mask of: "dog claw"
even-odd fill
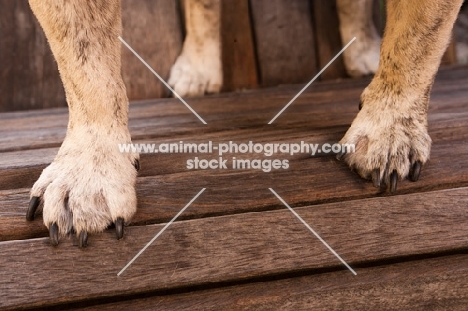
[[[30,221],[34,220],[35,216],[35,213],[40,203],[40,197],[35,196],[31,198],[27,212],[26,217],[27,220]]]
[[[418,181],[422,165],[423,164],[419,161],[416,161],[413,165],[413,166],[410,172],[410,180],[414,182]]]
[[[136,159],[134,163],[134,166],[137,171],[137,173],[140,169],[140,163],[138,159]]]
[[[397,188],[398,176],[397,172],[395,170],[391,173],[390,178],[390,192],[393,193],[395,192]]]
[[[340,152],[342,153],[338,153],[336,156],[336,159],[339,161],[341,161],[345,155],[347,153],[343,152]]]
[[[371,176],[372,174],[372,179],[374,187],[379,188],[380,186],[380,169],[376,169],[372,171]]]
[[[78,244],[79,248],[83,248],[87,247],[87,243],[88,237],[87,231],[81,231],[79,235]]]
[[[116,234],[117,240],[118,240],[122,239],[124,232],[124,219],[120,217],[117,219],[115,223]]]
[[[49,227],[49,236],[51,245],[56,246],[59,244],[58,233],[58,226],[56,223],[52,223]]]

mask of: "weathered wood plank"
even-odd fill
[[[142,157],[141,164],[149,177],[140,177],[137,182],[138,210],[132,225],[159,223],[170,220],[178,211],[178,206],[183,205],[184,199],[178,195],[187,191],[187,185],[210,189],[206,198],[206,205],[201,209],[189,209],[180,219],[189,219],[275,209],[282,206],[266,191],[270,187],[281,189],[291,195],[289,202],[290,206],[318,205],[327,202],[336,202],[388,195],[385,189],[377,189],[349,170],[345,164],[337,161],[332,156],[310,159],[306,156],[282,157],[290,159],[290,169],[267,173],[257,170],[193,171],[185,169],[186,160],[195,156],[180,155],[156,156]],[[398,194],[407,194],[468,185],[468,160],[465,155],[468,151],[465,146],[465,140],[436,143],[433,148],[431,161],[424,167],[419,182],[401,181],[398,186]],[[28,189],[0,191],[0,240],[24,239],[44,236],[48,234],[40,216],[32,223],[24,220],[29,199]],[[18,180],[27,179],[32,185],[40,173],[40,169],[19,171],[18,176],[13,169],[9,179],[12,183]]]
[[[280,0],[256,0],[250,2],[252,9],[259,67],[262,86],[275,86],[281,84],[302,83],[310,80],[317,71],[316,56],[310,4],[309,0],[298,0],[294,1]]]
[[[80,250],[69,241],[64,241],[57,247],[50,247],[47,238],[0,243],[0,285],[2,296],[0,307],[4,308],[42,306],[116,296],[123,296],[186,287],[238,281],[287,273],[312,272],[316,269],[342,269],[341,263],[284,207],[277,211],[200,219],[173,223],[169,229],[118,278],[117,274],[136,253],[161,229],[162,225],[127,228],[124,240],[116,241],[114,232],[90,236],[88,249]],[[468,211],[466,207],[468,203],[467,188],[436,192],[360,200],[297,208],[296,212],[317,231],[340,256],[355,268],[359,276],[365,263],[407,256],[467,249],[468,245]],[[177,195],[187,202],[197,193],[196,185]],[[198,198],[189,209],[203,209],[208,192]],[[276,192],[287,202],[294,201],[292,194],[277,187]],[[265,196],[272,196],[266,189]]]
[[[65,96],[55,61],[44,34],[40,26],[29,7],[28,0],[11,1],[7,0],[0,0],[0,6],[3,12],[0,16],[0,28],[1,40],[0,59],[1,63],[0,70],[0,111],[6,111],[58,107],[66,106]]]
[[[129,0],[123,0],[122,8],[123,37],[132,47],[166,82],[171,68],[182,49],[182,31],[177,1],[169,0],[160,0],[156,1],[146,0],[133,1]],[[133,100],[165,97],[169,96],[169,91],[126,47],[122,46],[122,73],[129,99]]]
[[[414,261],[362,269],[357,277],[343,271],[264,282],[259,282],[167,296],[162,296],[104,304],[80,308],[75,310],[123,310],[130,309],[149,310],[157,306],[157,310],[351,310],[441,310],[465,311],[468,304],[468,255],[458,255],[446,257]]]
[[[328,1],[314,0],[312,3],[314,26],[316,41],[318,68],[320,70],[325,67],[325,66],[342,48],[341,36],[339,30],[339,23],[336,6],[336,1]],[[321,80],[336,79],[343,78],[347,76],[342,57],[338,57],[321,75]]]
[[[235,91],[245,89],[258,88],[258,77],[252,26],[250,19],[249,0],[238,0],[234,1],[230,1],[221,1],[222,20],[221,25],[222,54],[223,72],[223,91]]]
[[[141,102],[130,106],[130,128],[133,139],[137,140],[155,137],[163,137],[187,135],[195,132],[199,134],[235,128],[240,128],[264,126],[300,90],[300,85],[270,89],[266,89],[237,94],[225,94],[198,99],[189,99],[190,104],[209,124],[205,127],[185,106],[176,99],[165,99]],[[329,82],[315,83],[295,101],[272,126],[287,126],[294,123],[298,126],[311,125],[332,127],[351,123],[356,114],[360,95],[369,80],[347,80],[340,82]],[[65,134],[67,121],[66,109],[0,114],[0,152],[28,149],[34,149],[60,146]],[[449,71],[442,71],[434,87],[430,108],[430,118],[432,112],[449,107],[451,112],[466,111],[464,98],[467,96],[468,72],[465,67]]]
[[[381,192],[348,170],[344,164],[337,162],[331,157],[308,160],[306,154],[287,158],[292,162],[288,171],[267,174],[259,171],[195,172],[186,169],[186,160],[196,155],[142,155],[140,176],[156,176],[149,178],[138,178],[139,211],[134,220],[134,224],[158,223],[169,220],[175,209],[165,210],[173,201],[172,197],[184,189],[181,180],[197,184],[198,180],[204,180],[207,187],[221,189],[213,198],[213,204],[201,211],[185,213],[185,218],[196,218],[223,214],[273,209],[275,205],[258,197],[256,193],[275,184],[300,193],[291,204],[296,206],[371,197]],[[154,123],[153,118],[170,105],[166,102],[138,104],[133,112],[141,135],[148,135],[148,140],[139,141],[156,143],[185,141],[190,142],[208,141],[221,142],[232,140],[239,142],[252,140],[258,142],[280,142],[298,142],[302,140],[314,143],[334,142],[340,139],[357,111],[355,106],[348,103],[349,98],[358,98],[360,90],[345,84],[340,93],[346,100],[336,99],[330,104],[330,96],[337,91],[319,90],[324,84],[330,89],[337,89],[342,84],[322,83],[317,85],[319,92],[308,93],[290,108],[292,117],[286,118],[287,123],[270,126],[257,126],[271,105],[280,107],[293,93],[290,88],[271,89],[234,96],[226,95],[196,102],[197,107],[206,112],[211,108],[216,115],[211,116],[215,125],[210,129],[190,121],[184,124],[177,118],[174,111],[167,112],[159,125],[152,129],[148,125]],[[402,182],[399,186],[399,193],[409,193],[454,187],[465,186],[467,182],[466,148],[468,116],[466,109],[466,90],[450,79],[441,81],[436,85],[429,119],[431,135],[434,141],[431,161],[424,169],[421,180],[417,183]],[[55,156],[57,148],[40,149],[0,153],[0,189],[30,188],[39,175],[41,171]],[[0,240],[23,239],[47,235],[39,217],[37,223],[29,224],[24,219],[28,198],[27,190],[9,191],[0,192]],[[16,123],[33,136],[41,138],[40,130],[34,132],[34,126],[51,126],[50,133],[64,131],[66,124],[66,112],[61,110],[48,117],[45,112],[33,112],[2,114],[0,127],[12,127],[4,134],[7,138],[10,133],[14,133]],[[247,198],[258,198],[259,204],[248,203],[242,195],[236,195],[237,188],[231,186],[235,184],[248,186]],[[247,120],[257,125],[252,128],[245,119],[246,102],[255,104],[252,109],[258,107],[257,113]],[[179,120],[184,135],[175,135],[169,124],[175,120]],[[47,124],[40,124],[41,118],[47,119]],[[215,105],[221,100],[224,106]],[[309,101],[315,102],[311,107]],[[151,212],[156,208],[158,213]]]
[[[199,137],[200,133],[195,125],[191,134],[175,135],[171,137],[169,133],[160,132],[159,137],[149,137],[141,140],[134,140],[135,143],[149,143],[158,144],[166,142],[203,142],[212,141],[216,143],[226,142],[233,140],[240,142],[252,140],[252,141],[265,143],[272,142],[296,142],[305,141],[312,143],[336,142],[342,137],[355,114],[351,108],[348,112],[338,113],[318,113],[312,114],[310,120],[304,120],[285,126],[277,126],[239,129],[235,128],[228,131],[223,129],[205,132],[203,138]],[[43,149],[26,150],[0,153],[0,189],[8,189],[28,187],[25,174],[31,169],[30,173],[38,172],[51,162],[58,148],[41,148]],[[434,142],[461,140],[466,139],[467,131],[460,131],[459,129],[468,126],[468,112],[458,112],[456,108],[454,112],[444,112],[442,107],[434,105],[435,112],[430,114],[429,118],[430,128],[429,132],[433,138]],[[180,159],[180,155],[167,156],[157,156],[156,161],[166,162],[164,173],[177,172],[173,170],[173,160]],[[164,172],[159,170],[155,171],[151,160],[146,160],[149,155],[142,154],[143,162],[150,161],[150,167],[144,166],[140,174],[145,176]],[[326,104],[331,111],[339,111],[340,107],[333,104]],[[445,100],[446,105],[463,103],[463,98],[458,101]],[[157,127],[152,130],[148,129],[146,135],[157,132],[161,128]],[[145,135],[144,130],[147,126],[142,122],[140,130],[142,135]],[[328,120],[329,128],[324,127]],[[63,128],[57,132],[64,132]],[[52,134],[53,128],[48,131]],[[453,107],[445,110],[451,111]],[[30,135],[34,134],[32,129]]]
[[[292,140],[296,141],[305,140],[315,143],[338,141],[344,133],[357,112],[355,105],[337,98],[334,103],[330,103],[330,93],[308,93],[301,98],[287,111],[286,124],[259,127],[258,123],[265,122],[268,108],[261,107],[267,102],[279,109],[293,92],[286,96],[282,93],[272,93],[265,97],[263,91],[241,96],[248,99],[226,97],[221,100],[227,111],[213,105],[220,102],[215,100],[204,100],[208,107],[197,104],[202,110],[212,108],[218,117],[210,116],[213,120],[207,128],[187,119],[194,116],[188,115],[185,121],[178,119],[171,113],[156,120],[158,112],[170,110],[170,107],[181,105],[177,102],[139,105],[132,112],[135,117],[130,121],[134,142],[149,142],[153,143],[172,142],[182,140],[188,142],[200,141],[200,134],[204,134],[203,140],[212,140],[216,142],[233,140],[242,141],[254,140],[261,142],[271,142],[271,137],[281,137],[280,141]],[[66,111],[53,111],[52,116],[44,116],[45,111],[38,115],[24,116],[21,112],[17,118],[5,117],[0,126],[4,131],[0,140],[7,150],[18,144],[28,148],[37,147],[59,146],[66,129]],[[442,90],[440,86],[434,95],[429,115],[430,134],[435,142],[465,139],[467,131],[458,130],[468,124],[464,98],[468,95],[467,91],[448,86]],[[7,189],[29,187],[40,172],[53,158],[57,149],[53,148],[0,153],[0,189]],[[245,120],[245,102],[254,103],[258,110],[248,119],[253,125],[251,129]],[[357,99],[360,93],[359,89],[342,90],[341,95]],[[150,162],[151,171],[147,170],[149,166],[144,166],[140,176],[162,173],[160,170],[154,170],[154,165]],[[173,166],[168,162],[165,168],[170,170]],[[13,117],[17,114],[5,114]],[[157,157],[157,161],[165,160]],[[310,101],[315,102],[311,107]]]

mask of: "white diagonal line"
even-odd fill
[[[119,40],[140,60],[160,81],[188,108],[191,112],[197,116],[202,123],[206,125],[207,124],[186,102],[172,87],[168,84],[148,65],[146,61],[142,58],[132,49],[130,45],[119,36]]]
[[[165,225],[149,243],[148,242],[144,248],[129,262],[116,276],[120,276],[137,258],[155,241],[172,223],[190,206],[206,189],[207,188],[203,188],[183,209],[169,222]]]
[[[268,189],[288,208],[305,226],[323,243],[340,261],[355,275],[357,275],[357,273],[339,256],[322,238],[304,221],[287,203],[271,188]]]
[[[331,60],[316,76],[295,96],[275,117],[267,124],[272,124],[293,102],[314,82],[328,67],[331,63],[333,63],[350,45],[356,40],[356,36]]]

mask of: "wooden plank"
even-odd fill
[[[382,0],[374,0],[373,3],[373,8],[372,12],[373,16],[373,20],[377,30],[378,34],[382,37],[383,37],[384,30],[386,22],[386,1]]]
[[[309,81],[317,71],[316,56],[314,42],[314,34],[312,24],[310,3],[309,0],[298,0],[294,1],[282,0],[256,0],[250,2],[254,24],[255,35],[258,57],[258,63],[260,71],[261,86],[275,86],[281,84],[303,83]]]
[[[76,309],[77,310],[117,310],[132,309],[147,310],[157,306],[158,310],[351,310],[416,310],[465,311],[468,304],[468,254],[413,261],[362,269],[357,277],[343,271],[270,281],[259,282],[180,294],[139,299],[90,306]]]
[[[180,219],[191,219],[256,211],[274,210],[281,206],[266,190],[270,187],[281,189],[291,195],[288,202],[292,206],[318,205],[328,202],[337,202],[389,195],[384,189],[375,189],[370,182],[362,180],[357,174],[350,171],[345,164],[337,161],[331,156],[311,159],[304,155],[292,157],[279,157],[289,159],[290,167],[286,170],[267,173],[257,170],[196,171],[186,170],[186,160],[195,156],[183,155],[154,156],[141,157],[142,168],[149,177],[139,177],[137,184],[138,210],[133,220],[133,225],[158,223],[169,221],[176,213],[185,200],[178,195],[187,191],[187,185],[210,189],[205,206],[201,209],[189,209]],[[465,140],[434,143],[431,160],[423,169],[420,179],[417,183],[403,181],[398,184],[398,194],[416,193],[468,185],[468,172],[461,168],[468,167],[466,156]],[[5,240],[24,239],[49,235],[40,215],[32,223],[24,220],[29,200],[29,189],[0,190],[0,241]],[[40,174],[41,169],[28,170],[11,170],[8,179],[12,184],[27,180],[30,188]],[[232,154],[224,157],[231,162]],[[206,157],[209,159],[218,157]]]
[[[339,23],[336,5],[336,1],[326,1],[314,0],[312,2],[315,36],[318,62],[318,66],[320,70],[325,67],[325,66],[342,48],[341,36],[339,30]],[[340,56],[321,74],[320,78],[323,80],[335,79],[347,77],[342,56]]]
[[[341,87],[340,93],[346,98],[359,98],[360,91],[342,83],[323,83],[315,86],[319,89],[325,85],[328,92],[312,92],[290,107],[293,116],[289,124],[268,127],[259,125],[267,112],[265,106],[284,104],[293,93],[285,96],[284,90],[291,92],[291,88],[266,90],[234,96],[228,95],[201,100],[194,104],[208,114],[211,108],[215,114],[212,118],[214,130],[200,125],[180,123],[184,118],[174,116],[169,104],[139,104],[134,114],[141,126],[141,136],[150,131],[147,142],[172,142],[181,140],[191,142],[210,140],[221,143],[227,140],[270,142],[273,136],[278,141],[291,142],[310,141],[314,143],[337,141],[343,135],[357,110],[356,105],[351,105],[336,98],[334,103],[330,103],[330,95]],[[230,171],[213,173],[187,171],[185,165],[188,155],[142,155],[140,176],[158,176],[138,180],[138,193],[140,198],[139,211],[134,220],[134,224],[156,223],[167,221],[174,210],[166,210],[166,206],[170,204],[172,195],[182,190],[184,186],[177,183],[181,180],[189,180],[196,183],[198,179],[205,180],[208,187],[224,187],[214,199],[214,203],[203,211],[185,214],[188,219],[220,214],[219,209],[229,213],[271,209],[276,207],[269,201],[257,205],[248,203],[236,194],[237,188],[231,188],[233,183],[249,186],[248,197],[257,197],[255,193],[271,186],[275,179],[278,185],[298,190],[301,194],[290,204],[297,205],[314,204],[375,196],[380,192],[348,170],[344,164],[335,161],[332,157],[315,159],[308,159],[306,155],[290,157],[291,165],[289,171],[269,173],[265,182],[257,182],[265,178],[265,174],[257,171],[237,172]],[[437,82],[429,119],[431,133],[434,143],[431,161],[424,169],[421,180],[417,183],[402,182],[399,186],[399,193],[411,193],[466,185],[467,179],[466,171],[460,168],[467,166],[465,162],[467,132],[462,129],[468,125],[465,99],[467,95],[462,86],[449,79]],[[42,170],[55,156],[57,148],[0,153],[0,189],[30,188]],[[25,189],[17,192],[2,192],[0,200],[0,240],[21,239],[47,235],[38,218],[39,225],[25,223],[24,216],[28,201],[28,195]],[[64,109],[49,117],[45,111],[2,114],[0,125],[14,129],[15,124],[23,124],[33,138],[42,136],[42,132],[33,128],[45,117],[52,126],[51,133],[57,126],[64,134],[66,122],[61,119],[66,114]],[[246,121],[243,111],[248,103],[259,109]],[[229,209],[215,202],[222,197],[223,190],[227,193]],[[161,123],[152,121],[164,110],[168,115],[160,117]],[[170,131],[177,125],[183,129],[178,135]],[[308,102],[315,102],[311,111]],[[223,183],[219,184],[218,176],[222,178]],[[159,209],[158,213],[151,212],[155,208]],[[8,137],[11,130],[2,135]],[[340,191],[336,191],[338,179]],[[153,135],[149,129],[153,124]]]
[[[114,231],[90,236],[88,249],[80,250],[69,241],[64,241],[57,247],[51,247],[47,238],[18,241],[0,242],[0,286],[2,293],[0,308],[30,307],[73,302],[170,290],[185,287],[213,285],[228,282],[238,282],[288,273],[313,273],[320,269],[345,269],[335,257],[284,207],[277,211],[200,219],[173,223],[169,229],[118,278],[117,274],[164,225],[128,228],[123,239],[116,242]],[[295,209],[340,256],[355,268],[359,276],[366,265],[372,262],[424,254],[430,254],[467,249],[468,211],[465,207],[468,203],[467,188],[436,192],[360,200],[305,207]],[[198,191],[193,185],[180,195],[187,203]],[[196,200],[189,209],[204,209],[206,193]],[[278,187],[277,192],[288,202],[293,200],[291,194]]]
[[[238,0],[234,1],[221,1],[222,20],[221,26],[223,77],[223,91],[235,91],[245,89],[258,88],[258,80],[257,67],[255,55],[255,45],[254,47],[252,28],[250,17],[249,0]]]
[[[158,143],[176,140],[191,141],[201,141],[200,135],[204,134],[203,139],[218,142],[226,139],[249,140],[268,142],[273,137],[281,137],[280,141],[297,140],[312,140],[316,143],[331,141],[338,141],[347,129],[348,125],[353,119],[357,111],[356,105],[336,98],[334,103],[330,103],[330,92],[322,93],[306,93],[286,112],[285,125],[280,124],[267,127],[259,124],[265,123],[267,111],[272,116],[295,92],[283,93],[274,92],[266,95],[264,91],[235,98],[228,96],[218,100],[204,100],[193,102],[208,115],[211,108],[215,114],[209,117],[210,127],[202,127],[189,112],[185,114],[187,118],[172,116],[171,107],[179,107],[181,103],[172,101],[151,105],[134,105],[131,114],[135,117],[130,120],[131,131],[135,142],[145,142]],[[40,114],[18,118],[6,117],[0,126],[6,130],[0,138],[0,146],[7,148],[21,148],[22,143],[27,148],[24,152],[18,151],[0,153],[0,189],[30,187],[32,182],[40,172],[54,157],[57,147],[44,149],[50,146],[59,146],[66,132],[66,111],[61,111],[55,115],[45,116],[45,111]],[[466,131],[458,130],[468,123],[464,97],[468,96],[468,91],[460,90],[449,83],[446,89],[438,89],[434,95],[429,115],[430,133],[435,142],[446,140],[465,140]],[[339,92],[349,100],[357,102],[361,89],[350,89]],[[245,117],[246,105],[254,104],[257,109],[246,122]],[[140,176],[162,173],[154,168],[151,171],[144,165]],[[174,166],[168,162],[165,173],[169,173]],[[149,161],[151,167],[156,165],[144,155],[143,162]],[[157,157],[154,161],[168,161]],[[35,128],[40,123],[45,129]],[[310,108],[310,102],[316,103]],[[169,115],[160,115],[163,111]],[[223,107],[231,107],[224,111]],[[267,105],[273,108],[263,108]],[[32,150],[28,148],[42,148]]]
[[[13,89],[14,85],[14,79],[11,79],[14,73],[14,62],[15,52],[14,54],[15,39],[15,35],[6,35],[4,34],[12,33],[15,26],[15,18],[14,11],[17,1],[1,0],[0,4],[2,8],[3,13],[0,17],[0,30],[2,46],[6,48],[0,49],[0,58],[1,62],[0,73],[0,81],[3,81],[0,85],[0,111],[8,111],[8,108],[14,106],[13,96],[13,92],[9,91]]]
[[[188,135],[195,132],[199,134],[229,129],[264,126],[292,98],[298,93],[302,86],[291,86],[272,89],[265,89],[239,94],[224,94],[189,100],[190,105],[209,123],[208,127],[202,125],[198,119],[177,99],[167,99],[155,101],[147,101],[132,105],[130,112],[130,130],[134,140],[158,137]],[[335,81],[315,83],[295,101],[273,126],[287,126],[293,123],[297,126],[309,126],[314,124],[332,127],[339,125],[349,125],[356,115],[360,94],[370,79],[353,80]],[[67,121],[67,113],[65,109],[43,111],[0,114],[0,152],[28,149],[34,149],[60,146],[65,134]],[[438,79],[433,89],[430,108],[430,115],[439,108],[450,107],[451,112],[466,111],[464,97],[466,97],[467,73],[466,66],[458,69],[440,72],[444,79]]]
[[[124,0],[122,6],[123,37],[132,47],[161,77],[167,81],[170,70],[182,48],[182,31],[177,1],[169,0],[161,0],[157,1],[145,0],[134,1]],[[122,75],[127,88],[127,93],[130,100],[165,97],[169,96],[169,91],[127,48],[122,46]]]
[[[31,11],[27,0],[10,1],[6,0],[0,0],[0,6],[2,10],[0,21],[0,29],[2,44],[0,51],[0,58],[1,62],[0,71],[0,111],[5,111],[60,107],[66,106],[65,95],[56,64],[42,29]]]

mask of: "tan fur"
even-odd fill
[[[31,196],[42,196],[44,223],[48,227],[54,222],[58,224],[60,233],[64,235],[74,228],[78,234],[84,230],[91,232],[101,231],[120,216],[128,222],[136,210],[136,197],[134,187],[136,179],[136,172],[133,164],[138,155],[119,153],[118,144],[131,142],[128,126],[128,102],[124,85],[120,73],[120,55],[121,47],[118,38],[121,32],[120,7],[120,0],[72,0],[30,0],[30,5],[46,34],[57,62],[69,105],[69,123],[66,137],[53,163],[45,169],[31,191]]]

